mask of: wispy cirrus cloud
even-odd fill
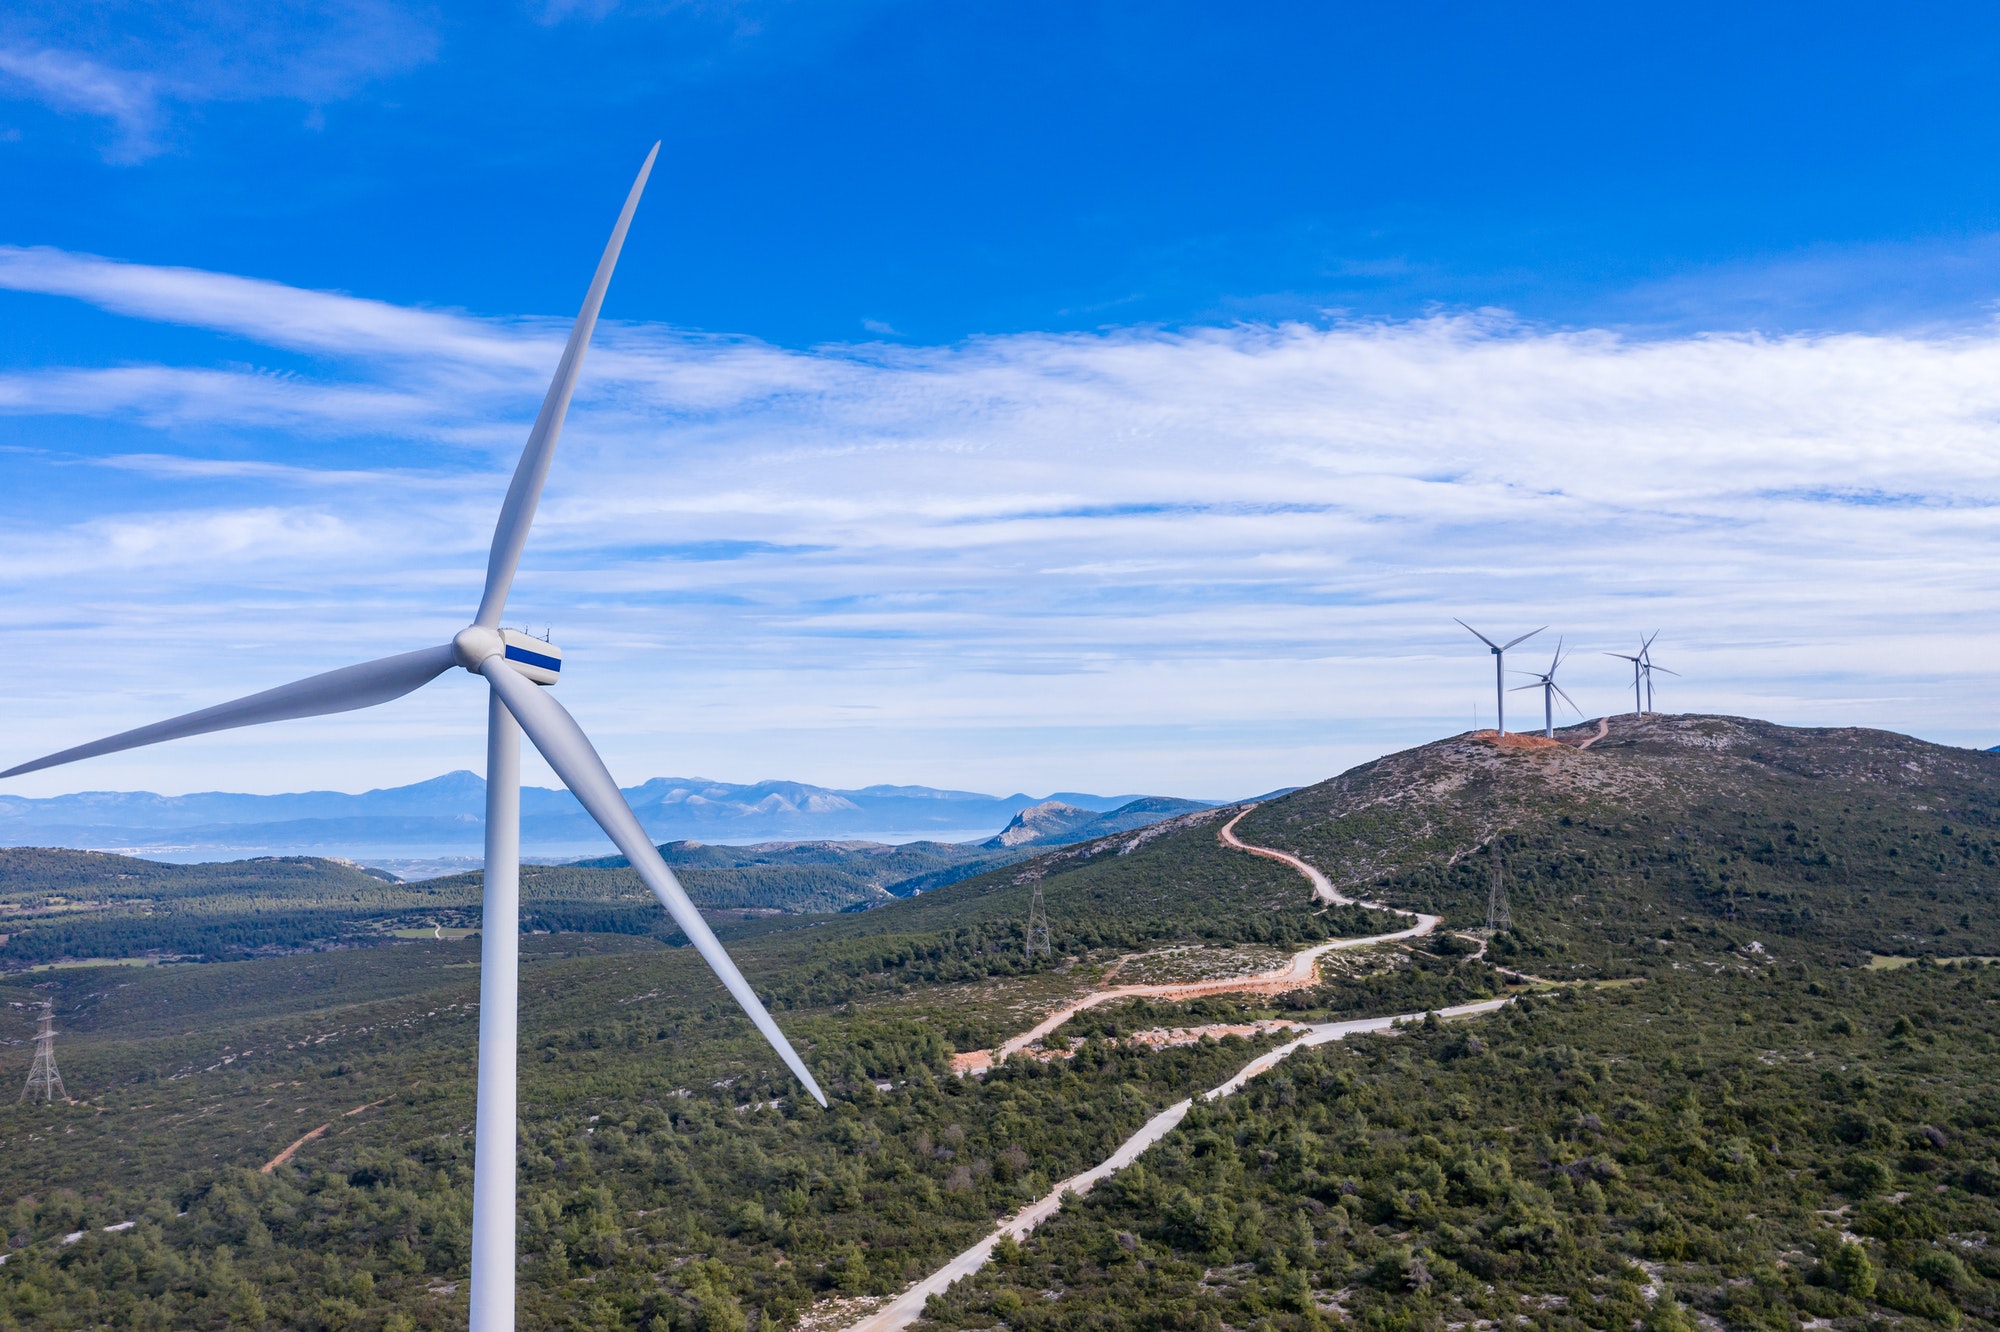
[[[86,114],[110,120],[120,134],[116,156],[129,160],[150,154],[159,109],[155,82],[149,75],[114,69],[75,53],[46,49],[0,46],[0,88],[9,84],[60,111]]]
[[[206,103],[285,98],[316,106],[343,99],[371,81],[428,62],[437,49],[429,22],[415,11],[383,0],[344,0],[330,4],[291,0],[211,0],[199,6],[158,6],[131,0],[85,6],[22,8],[0,17],[0,95],[39,102],[60,114],[101,119],[114,130],[103,151],[107,160],[123,165],[142,161],[164,150],[175,108]]]
[[[315,382],[284,373],[140,365],[100,369],[69,368],[0,376],[0,411],[122,418],[160,428],[191,424],[225,424],[242,427],[286,427],[312,431],[334,422],[341,430],[392,429],[400,433],[413,433],[435,404],[431,398],[382,386]]]
[[[524,365],[532,345],[498,331],[493,325],[447,313],[411,309],[337,293],[313,292],[265,280],[177,267],[134,264],[51,248],[0,245],[0,289],[73,297],[118,314],[234,334],[276,348],[353,357],[445,357],[462,366]]]
[[[1986,554],[2000,509],[2000,336],[1853,334],[1632,339],[1479,318],[988,337],[946,347],[783,348],[632,323],[601,328],[513,604],[523,616],[558,618],[611,747],[634,772],[655,770],[651,736],[678,735],[690,769],[845,781],[902,777],[986,786],[1160,785],[1209,794],[1303,779],[1490,709],[1490,677],[1449,616],[1501,628],[1546,622],[1590,650],[1663,626],[1689,675],[1674,702],[1802,720],[1864,720],[1949,736],[1976,732],[1964,700],[1984,692],[2000,578]],[[449,633],[476,583],[494,511],[561,334],[547,319],[484,320],[233,278],[35,251],[0,251],[0,283],[315,353],[322,368],[276,376],[236,365],[59,367],[0,378],[0,410],[24,420],[90,419],[127,434],[102,460],[149,483],[110,516],[45,506],[8,518],[0,558],[0,603],[92,608],[106,636],[144,617],[157,670],[182,662],[214,693],[261,685],[338,641],[355,656],[402,646],[382,625]],[[285,607],[261,653],[202,668],[201,617],[233,603]],[[1583,656],[1569,683],[1594,708],[1621,706],[1618,664]],[[23,643],[57,657],[79,639],[70,627]],[[21,455],[7,455],[18,493],[37,484]]]

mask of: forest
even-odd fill
[[[1706,1316],[1732,1327],[1780,1329],[1904,1317],[1945,1327],[2000,1320],[2000,1119],[1991,1094],[2000,1073],[2000,968],[1975,964],[1829,973],[1791,962],[1752,971],[1543,992],[1479,1022],[1422,1024],[1391,1036],[1356,1038],[1293,1058],[1237,1096],[1197,1108],[1174,1137],[927,1310],[936,1328],[1319,1328],[1335,1323],[1410,1329],[1525,1320],[1543,1328],[1688,1328]]]
[[[0,848],[0,973],[63,961],[106,959],[206,962],[388,942],[400,931],[478,928],[481,879],[477,872],[406,883],[348,861],[301,856],[194,865],[168,864],[119,855],[45,848]],[[660,848],[698,905],[715,912],[834,912],[886,902],[1022,859],[1028,852],[931,843],[891,847],[868,843],[796,843],[741,849],[682,842]],[[522,869],[523,928],[530,931],[615,933],[677,940],[679,935],[622,857],[563,865],[526,865]]]

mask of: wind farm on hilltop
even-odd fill
[[[1456,621],[1487,646],[1495,662],[1495,729],[1487,734],[1500,743],[1518,743],[1522,736],[1507,732],[1505,722],[1505,697],[1507,693],[1538,689],[1542,692],[1544,705],[1542,740],[1555,741],[1555,702],[1559,697],[1569,709],[1581,717],[1583,712],[1555,681],[1555,674],[1566,659],[1560,638],[1548,668],[1542,671],[1515,671],[1532,677],[1531,682],[1509,688],[1505,682],[1504,653],[1543,632],[1546,627],[1530,631],[1499,645],[1461,620]],[[1649,650],[1659,636],[1657,631],[1644,637],[1636,654],[1605,653],[1634,663],[1634,717],[1642,717],[1653,712],[1652,675],[1657,672],[1678,677],[1678,673],[1652,663]]]
[[[2000,1332],[2000,746],[1993,709],[1991,514],[2000,508],[2000,187],[1993,182],[2000,19],[1981,11],[1645,13],[1182,5],[1166,23],[1094,6],[196,4],[15,7],[0,32],[0,584],[10,671],[0,798],[1,1332]]]

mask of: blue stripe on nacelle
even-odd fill
[[[505,648],[505,657],[510,660],[518,661],[528,665],[559,672],[562,663],[560,658],[536,653],[509,643]]]

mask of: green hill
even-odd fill
[[[1948,748],[1880,731],[1795,729],[1742,719],[1691,715],[1614,719],[1608,738],[1587,748],[1504,749],[1462,737],[1395,754],[1256,810],[1241,826],[1245,838],[1305,855],[1343,884],[1366,884],[1400,904],[1442,910],[1459,920],[1481,921],[1491,877],[1488,847],[1497,838],[1514,912],[1544,959],[1580,974],[1617,974],[1757,941],[1787,958],[1856,965],[1873,953],[1916,955],[2000,954],[2000,754]],[[1564,736],[1582,740],[1595,728],[1578,727]]]
[[[1640,983],[1552,991],[1501,1015],[1297,1054],[1240,1096],[1199,1110],[1140,1163],[932,1308],[950,1328],[1472,1326],[1647,1327],[1996,1322],[2000,1118],[1989,1110],[2000,1050],[2000,972],[1952,959],[2000,954],[1992,862],[2000,759],[1866,731],[1798,731],[1724,718],[1617,719],[1590,749],[1504,747],[1460,737],[1415,749],[1259,806],[1237,825],[1245,840],[1301,853],[1345,887],[1470,928],[1483,921],[1497,843],[1517,928],[1492,941],[1492,957],[1541,977]],[[1150,1051],[1115,1038],[1157,1022],[1419,1011],[1514,986],[1454,940],[1352,956],[1305,992],[1099,1008],[1058,1036],[1089,1037],[1071,1059],[1013,1061],[981,1080],[950,1075],[953,1051],[990,1047],[1130,957],[1215,958],[1394,928],[1379,912],[1318,907],[1290,868],[1219,846],[1220,809],[1026,858],[867,912],[729,920],[729,943],[835,1098],[831,1112],[801,1105],[781,1068],[688,951],[640,930],[628,871],[593,866],[530,871],[524,910],[607,913],[523,941],[522,1328],[716,1329],[791,1325],[815,1301],[900,1290],[1059,1177],[1095,1163],[1152,1113],[1233,1073],[1273,1036]],[[0,984],[0,1005],[55,1000],[73,1106],[0,1106],[0,1198],[10,1198],[0,1326],[462,1327],[477,991],[477,941],[394,941],[196,966],[38,971]],[[348,891],[383,921],[470,905],[477,877],[373,887],[296,868],[305,898]],[[25,1075],[30,1009],[0,1007],[1,1068]],[[1040,884],[1056,956],[1026,959],[1020,925]],[[229,895],[138,883],[157,915]],[[709,869],[836,872],[799,861]],[[259,1168],[324,1123],[287,1165]]]

